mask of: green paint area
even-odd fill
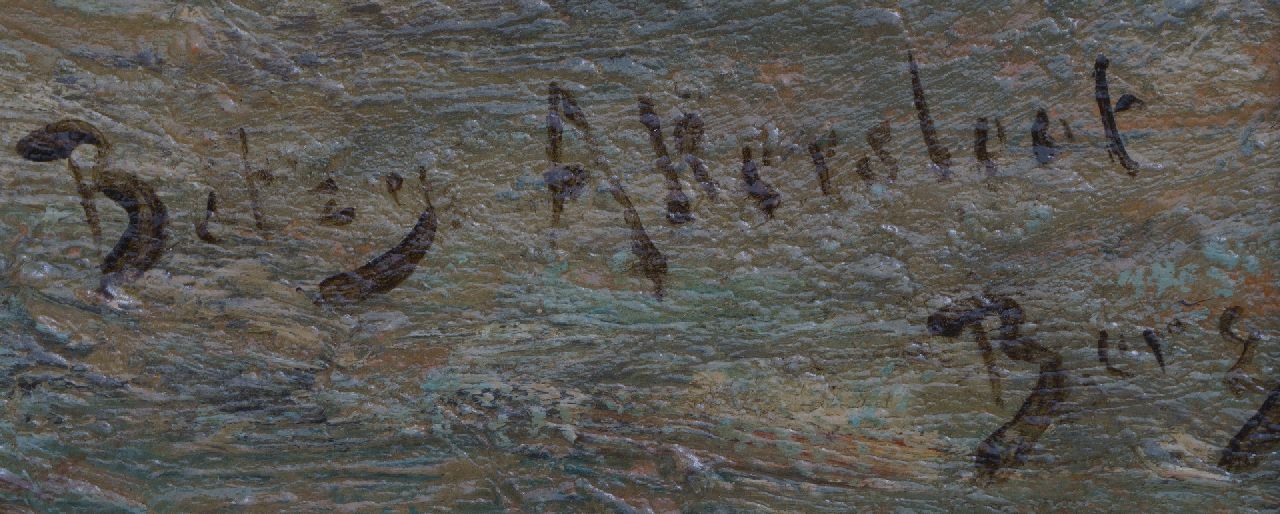
[[[1229,270],[1235,268],[1241,259],[1237,253],[1228,248],[1227,243],[1224,239],[1215,239],[1205,244],[1202,250],[1204,257],[1208,260]]]
[[[1210,288],[1216,297],[1231,297],[1235,295],[1235,288],[1240,284],[1226,272],[1243,263],[1242,271],[1247,274],[1254,275],[1261,273],[1261,266],[1256,256],[1248,255],[1242,257],[1233,252],[1222,250],[1225,246],[1210,252],[1206,246],[1206,258],[1223,266],[1207,266],[1201,272],[1201,266],[1194,264],[1177,265],[1171,261],[1164,261],[1121,271],[1115,276],[1116,283],[1121,286],[1130,286],[1139,292],[1154,289],[1157,295],[1171,290],[1186,293],[1198,288]]]
[[[1187,292],[1191,290],[1190,285],[1195,282],[1195,272],[1199,267],[1193,264],[1185,265],[1180,269],[1171,261],[1156,262],[1148,267],[1138,267],[1131,270],[1121,271],[1117,277],[1117,283],[1122,286],[1129,285],[1140,291],[1155,287],[1157,294],[1176,287],[1179,291]]]
[[[876,415],[876,408],[869,406],[865,406],[857,409],[853,409],[848,416],[848,421],[850,426],[856,428],[862,427],[865,422],[867,428],[874,428],[882,426],[886,423]]]
[[[1230,297],[1234,295],[1234,283],[1228,275],[1222,270],[1216,267],[1211,267],[1206,271],[1209,278],[1216,281],[1222,285],[1213,289],[1213,294],[1219,297]]]
[[[1025,229],[1029,232],[1037,231],[1046,223],[1051,220],[1053,213],[1050,207],[1043,205],[1034,205],[1028,209],[1027,214],[1028,218],[1024,222]]]

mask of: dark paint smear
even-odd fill
[[[384,182],[388,192],[397,206],[401,205],[398,195],[403,186],[404,178],[397,173],[392,172],[384,176]]]
[[[1143,330],[1142,336],[1147,345],[1154,355],[1162,371],[1162,373],[1165,372],[1165,361],[1163,355],[1162,344],[1161,340],[1154,330],[1150,329]]]
[[[1057,153],[1056,144],[1048,133],[1049,124],[1050,124],[1047,112],[1043,109],[1039,109],[1036,114],[1034,122],[1031,129],[1031,133],[1033,152],[1038,163],[1042,165],[1049,163],[1056,157]]]
[[[1060,123],[1063,129],[1064,137],[1069,142],[1074,142],[1075,138],[1073,130],[1068,122],[1064,119],[1060,119]]]
[[[320,224],[330,226],[344,226],[353,222],[355,217],[355,209],[351,207],[346,207],[341,209],[337,209],[337,201],[330,199],[325,205],[322,210],[322,216],[317,220]]]
[[[888,152],[887,148],[892,142],[892,138],[891,125],[889,119],[885,119],[867,132],[866,137],[866,141],[877,157],[888,169],[888,180],[891,182],[896,181],[899,167],[896,159]]]
[[[562,165],[563,123],[562,117],[567,117],[573,125],[582,131],[594,154],[598,151],[584,114],[568,92],[560,88],[556,82],[551,82],[548,87],[547,144],[547,157],[553,167],[542,174],[551,196],[553,225],[559,224],[566,200],[578,199],[590,177],[590,173],[585,167],[578,164]],[[420,169],[420,178],[425,185],[425,171]]]
[[[1257,346],[1260,341],[1258,336],[1251,334],[1246,338],[1235,333],[1234,326],[1243,313],[1243,308],[1239,306],[1231,306],[1224,310],[1218,321],[1218,328],[1221,336],[1225,339],[1241,344],[1242,348],[1241,354],[1233,365],[1227,371],[1224,381],[1236,395],[1241,395],[1252,387],[1257,387],[1244,368],[1252,365]]]
[[[355,217],[355,209],[352,207],[345,207],[327,216],[324,222],[338,226],[347,225],[353,222]]]
[[[957,337],[961,335],[966,327],[972,326],[974,335],[988,373],[990,386],[992,390],[994,404],[1003,405],[1002,394],[1002,387],[995,363],[993,349],[981,324],[982,319],[988,314],[984,309],[973,309],[963,311],[945,310],[934,313],[927,320],[928,329],[931,334],[947,337]]]
[[[558,165],[543,174],[544,181],[550,191],[552,204],[552,223],[558,225],[563,211],[565,202],[571,199],[577,199],[583,190],[589,175],[585,168],[577,164],[570,164],[566,165]]]
[[[970,325],[972,333],[979,348],[983,362],[988,374],[989,384],[992,391],[993,400],[996,405],[1000,406],[1004,406],[1002,389],[1002,385],[996,360],[996,355],[985,330],[980,323],[975,323]]]
[[[758,207],[765,213],[767,218],[772,219],[775,210],[780,206],[781,196],[772,186],[760,177],[757,165],[752,159],[752,153],[749,147],[742,147],[742,175],[748,195],[756,202]]]
[[[1231,471],[1243,471],[1258,465],[1261,455],[1274,452],[1280,448],[1280,385],[1276,385],[1269,394],[1257,412],[1248,420],[1231,440],[1223,451],[1218,466]]]
[[[1114,367],[1109,360],[1109,348],[1108,344],[1109,336],[1107,331],[1101,330],[1099,333],[1097,343],[1097,355],[1099,362],[1103,364],[1107,372],[1112,375],[1122,377],[1130,376],[1127,372]]]
[[[1099,54],[1095,62],[1094,76],[1095,80],[1095,96],[1108,142],[1107,148],[1109,157],[1113,160],[1119,159],[1121,164],[1131,176],[1136,175],[1139,167],[1138,163],[1131,158],[1125,149],[1116,124],[1110,99],[1106,73],[1110,61],[1104,55]]]
[[[673,125],[672,134],[674,141],[676,153],[682,155],[688,153],[688,147],[690,143],[688,140],[691,135],[692,128],[689,123],[688,117],[683,113],[676,118]],[[698,130],[703,130],[700,117],[698,120],[699,125]]]
[[[817,142],[809,144],[807,148],[815,167],[815,170],[818,176],[821,191],[823,195],[830,195],[832,192],[830,181],[830,172],[819,144]]]
[[[68,119],[48,125],[42,130],[34,131],[20,139],[15,148],[17,153],[24,159],[36,162],[49,162],[61,159],[68,159],[68,169],[72,174],[85,218],[93,237],[95,247],[100,245],[102,235],[100,218],[92,198],[96,191],[94,187],[85,181],[80,168],[71,157],[79,144],[88,144],[103,147],[105,139],[93,126],[84,121]]]
[[[1007,144],[1006,134],[1005,129],[1000,118],[996,117],[994,120],[997,133],[997,137],[1001,145]]]
[[[1019,328],[1024,321],[1024,313],[1020,306],[1010,298],[989,298],[979,297],[974,299],[977,308],[966,310],[949,309],[936,312],[928,318],[927,324],[930,334],[956,338],[966,326],[973,326],[980,347],[987,346],[985,332],[981,330],[981,319],[996,313],[1002,322],[999,328],[999,347],[1009,358],[1039,365],[1039,377],[1034,389],[1011,420],[1004,424],[979,444],[974,454],[980,480],[984,483],[990,483],[1000,469],[1020,464],[1037,441],[1050,426],[1058,406],[1067,398],[1066,379],[1061,356],[1029,338],[1020,337]]]
[[[361,302],[375,294],[385,293],[395,288],[412,274],[433,243],[438,222],[428,194],[424,193],[425,208],[413,228],[398,245],[353,271],[345,272],[331,276],[320,283],[320,298],[317,303],[343,305]]]
[[[335,194],[340,190],[334,179],[330,177],[319,183],[318,185],[311,189],[311,192],[323,194]]]
[[[825,155],[832,158],[835,154],[835,147],[840,144],[840,139],[834,128],[830,129],[826,134],[818,138],[815,142],[819,147],[824,149]]]
[[[76,189],[80,199],[80,203],[84,212],[86,221],[90,228],[95,248],[101,245],[102,234],[100,218],[96,206],[93,201],[94,187],[85,181],[81,169],[72,158],[68,157],[67,162],[68,168],[71,173],[76,184]]]
[[[987,147],[989,136],[989,126],[987,118],[980,116],[975,123],[974,130],[974,152],[976,160],[982,165],[987,175],[992,176],[996,175],[997,169]]]
[[[259,192],[256,181],[257,175],[250,168],[248,157],[249,148],[248,150],[247,135],[245,130],[242,126],[239,130],[242,166],[250,199],[251,210],[256,229],[260,232],[266,231],[265,220],[260,205]]]
[[[36,162],[48,162],[69,158],[80,144],[94,145],[102,148],[108,146],[103,135],[92,125],[81,120],[67,119],[46,125],[44,128],[32,132],[20,139],[16,146],[17,153],[24,159]]]
[[[875,175],[871,167],[870,158],[864,155],[856,163],[855,171],[861,179],[868,182],[875,179]]]
[[[561,162],[562,156],[563,122],[561,118],[561,109],[562,97],[558,85],[553,82],[548,87],[548,114],[546,119],[547,123],[547,144],[546,151],[548,160],[554,164]]]
[[[1139,108],[1145,105],[1145,102],[1134,95],[1129,93],[1124,93],[1115,103],[1114,112],[1120,112],[1135,108]]]
[[[563,123],[561,117],[561,107],[564,103],[563,94],[555,82],[549,84],[548,93],[547,137],[547,156],[553,167],[542,175],[551,195],[552,209],[552,225],[559,224],[566,200],[578,198],[590,175],[585,168],[578,164],[561,165],[563,132]]]
[[[568,121],[580,130],[586,132],[590,132],[590,127],[587,121],[584,113],[577,103],[571,92],[559,87],[554,81],[550,86],[556,89],[561,102],[561,113]]]
[[[942,179],[949,179],[951,174],[951,154],[940,142],[927,106],[923,87],[920,79],[918,66],[911,51],[908,54],[910,72],[912,84],[913,100],[918,117],[921,131],[931,160],[940,170]]]
[[[215,191],[210,191],[207,196],[205,213],[203,218],[198,221],[195,228],[197,235],[200,239],[208,243],[217,244],[221,242],[221,239],[211,234],[207,228],[212,217],[216,214],[218,209],[217,196]]]
[[[664,298],[664,283],[667,270],[667,259],[657,248],[647,234],[635,209],[616,177],[610,177],[611,187],[610,192],[616,201],[623,207],[624,215],[624,221],[630,230],[631,248],[632,253],[637,257],[642,274],[654,283],[654,295],[659,301]]]
[[[1218,329],[1222,337],[1242,344],[1245,340],[1234,332],[1234,325],[1239,320],[1243,313],[1243,308],[1240,306],[1231,306],[1224,310],[1218,321]]]
[[[686,154],[684,158],[686,165],[689,166],[693,174],[711,200],[717,200],[719,196],[718,187],[710,175],[708,168],[701,158],[693,154]]]
[[[20,140],[16,149],[23,158],[37,162],[45,162],[70,157],[78,144],[93,144],[99,148],[98,159],[92,171],[98,190],[125,210],[128,216],[128,223],[124,232],[100,266],[102,275],[99,292],[106,297],[111,298],[109,286],[134,280],[153,267],[163,254],[168,236],[166,230],[168,218],[166,208],[151,186],[131,174],[107,169],[106,164],[111,145],[97,128],[84,121],[68,119],[50,124],[29,134]]]
[[[127,211],[129,221],[125,231],[102,265],[102,292],[110,296],[106,289],[113,283],[132,281],[154,266],[162,256],[168,236],[165,229],[168,221],[167,210],[151,186],[131,174],[104,169],[100,189],[104,194]]]
[[[713,200],[718,199],[718,187],[710,175],[707,167],[700,157],[702,150],[702,143],[705,133],[705,123],[697,113],[685,113],[677,121],[673,135],[676,141],[677,150],[683,154],[683,160],[708,196]]]
[[[640,121],[647,129],[652,148],[656,156],[655,167],[665,178],[668,191],[666,199],[667,221],[675,226],[694,221],[688,197],[684,193],[677,173],[671,161],[661,129],[661,122],[654,109],[653,99],[641,96],[638,100],[638,109]]]

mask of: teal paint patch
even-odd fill
[[[850,426],[855,428],[860,427],[864,421],[870,426],[879,426],[884,423],[875,414],[875,407],[865,406],[858,409],[853,410],[848,416]]]
[[[856,428],[860,426],[863,420],[867,416],[866,412],[870,410],[868,406],[852,410],[848,415],[848,421],[851,427],[855,427]]]
[[[73,213],[70,211],[66,211],[57,209],[52,206],[46,206],[46,209],[39,219],[39,224],[46,226],[53,226],[58,224],[63,220],[72,217]]]
[[[617,315],[617,310],[609,306],[599,306],[589,310],[587,314],[601,316]]]
[[[1142,268],[1132,268],[1134,269],[1121,271],[1118,275],[1117,281],[1120,286],[1129,285],[1139,290],[1144,287],[1145,281],[1144,272]]]
[[[1244,270],[1250,274],[1258,274],[1261,272],[1259,259],[1254,255],[1248,255],[1244,257]]]
[[[1255,149],[1259,149],[1262,147],[1253,139],[1254,131],[1254,127],[1247,127],[1242,133],[1240,139],[1240,153],[1246,157],[1251,157],[1254,153]]]
[[[1188,283],[1193,280],[1192,274],[1198,266],[1192,265],[1187,265],[1182,270],[1178,270],[1175,264],[1169,260],[1161,263],[1155,263],[1151,265],[1151,274],[1149,278],[1150,284],[1155,286],[1157,294],[1161,294],[1167,289],[1176,287],[1183,292],[1189,292]]]
[[[547,283],[554,283],[561,282],[563,279],[562,275],[568,271],[569,267],[569,260],[563,260],[550,264],[543,269],[544,279]]]
[[[605,399],[602,403],[608,409],[619,413],[623,412],[623,406],[620,404],[609,399]]]
[[[1234,296],[1234,281],[1222,270],[1216,267],[1210,267],[1207,271],[1208,277],[1217,281],[1224,286],[1215,288],[1213,292],[1216,296],[1225,298]]]
[[[910,396],[905,387],[900,385],[895,390],[896,401],[894,404],[894,412],[899,413],[903,413],[908,409]]]
[[[796,442],[784,439],[776,440],[776,445],[783,454],[788,457],[794,458],[798,456],[803,452],[804,448],[802,445]]]
[[[1258,274],[1262,271],[1259,259],[1253,255],[1240,255],[1229,249],[1224,242],[1216,241],[1204,245],[1203,254],[1208,260],[1221,266],[1209,266],[1203,274],[1199,274],[1200,266],[1195,264],[1189,264],[1179,267],[1171,261],[1161,261],[1146,267],[1136,267],[1118,272],[1116,276],[1116,284],[1123,286],[1131,286],[1140,291],[1154,287],[1157,294],[1162,294],[1167,290],[1175,288],[1180,292],[1190,293],[1192,284],[1208,279],[1213,282],[1213,294],[1218,297],[1234,297],[1237,282],[1231,278],[1227,271],[1241,265],[1244,272],[1251,274]]]
[[[1215,239],[1205,244],[1202,250],[1202,252],[1206,259],[1219,265],[1228,270],[1235,268],[1241,259],[1238,254],[1228,248],[1225,240],[1219,239]]]
[[[1150,281],[1157,287],[1157,294],[1161,293],[1166,289],[1176,284],[1177,280],[1175,276],[1175,267],[1171,261],[1167,263],[1155,263],[1150,266],[1151,272]]]
[[[52,327],[48,326],[43,323],[36,323],[34,327],[37,333],[51,339],[64,346],[70,344],[70,334],[63,333],[58,331]]]
[[[513,189],[518,191],[523,190],[540,190],[546,187],[546,184],[542,177],[529,175],[530,176],[525,176],[517,177],[513,186]]]
[[[1028,209],[1028,218],[1024,223],[1024,227],[1028,232],[1037,231],[1049,221],[1052,219],[1052,211],[1048,206],[1040,205],[1035,205]]]
[[[880,373],[882,377],[887,377],[891,375],[895,367],[896,363],[894,362],[890,362],[881,369]]]
[[[609,262],[609,269],[615,273],[624,273],[630,270],[633,266],[636,260],[633,254],[628,250],[620,250],[612,255]]]

